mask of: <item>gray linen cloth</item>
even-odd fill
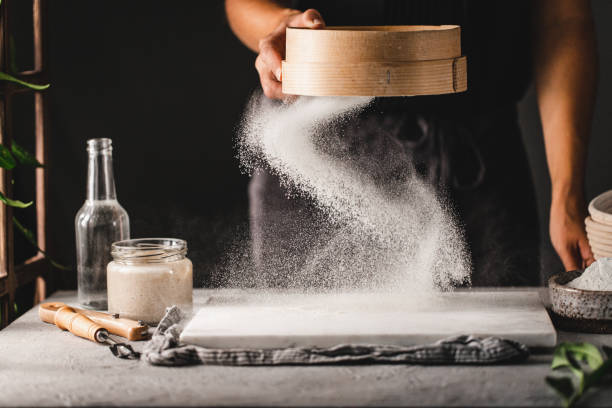
[[[183,313],[177,306],[169,308],[153,334],[152,339],[145,345],[142,359],[153,365],[174,366],[195,365],[199,364],[208,365],[250,366],[257,365],[313,365],[336,364],[420,364],[424,365],[445,364],[493,364],[517,362],[527,359],[530,352],[525,345],[514,341],[495,337],[489,337],[482,339],[473,336],[463,335],[441,340],[432,344],[406,347],[400,346],[378,345],[343,344],[327,348],[242,349],[214,349],[191,345],[179,344],[179,338],[182,328],[180,324],[184,317]]]

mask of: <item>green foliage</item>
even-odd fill
[[[34,233],[26,228],[25,228],[21,222],[19,222],[17,218],[13,217],[13,221],[14,225],[18,228],[24,237],[32,244],[36,246],[37,246],[37,244],[35,238]]]
[[[572,396],[574,392],[572,380],[567,377],[557,377],[547,376],[545,380],[548,384],[550,386],[559,394],[561,398],[565,400],[569,400]]]
[[[0,167],[10,170],[14,168],[15,167],[17,163],[11,152],[8,148],[3,145],[0,145]]]
[[[44,255],[51,265],[61,270],[69,271],[73,270],[70,268],[62,265],[50,258],[45,251],[42,250],[38,245],[33,232],[26,228],[17,218],[13,217],[13,223],[22,234],[28,241],[32,245],[40,252]]]
[[[11,199],[7,197],[1,192],[0,193],[0,201],[4,202],[6,205],[17,208],[26,208],[32,205],[33,203],[32,201],[25,203],[19,200],[17,200]]]
[[[27,87],[31,89],[40,91],[49,88],[50,84],[38,85],[40,84],[33,84],[19,79],[9,74],[0,71],[0,80],[2,80],[12,82]]]
[[[35,84],[28,82],[22,80],[8,73],[0,71],[0,80],[9,81],[34,90],[41,91],[49,88],[50,84]],[[9,71],[13,73],[18,73],[18,69],[16,61],[16,49],[14,37],[11,35],[9,38],[8,50],[9,52],[8,59]],[[0,1],[0,6],[2,2],[1,0]]]
[[[35,156],[13,141],[10,150],[5,145],[0,145],[0,167],[11,170],[18,164],[26,165],[36,167],[45,167],[36,158]]]
[[[13,155],[17,160],[20,164],[27,165],[35,167],[44,167],[36,158],[35,156],[20,146],[13,140],[11,147],[11,151]]]
[[[44,167],[36,158],[36,157],[20,146],[17,143],[13,142],[10,149],[5,146],[0,144],[0,167],[10,171],[15,168],[18,164],[36,167]],[[47,254],[38,245],[33,233],[22,224],[13,216],[13,224],[34,247],[41,253],[42,253],[51,265],[59,269],[66,270],[72,270],[50,259]],[[49,88],[50,84],[35,84],[24,81],[0,70],[0,81],[9,81],[37,91],[41,91]],[[18,68],[16,62],[16,50],[14,38],[10,35],[9,42],[9,70],[13,73],[18,73]],[[32,205],[32,201],[25,203],[19,200],[8,198],[0,191],[0,201],[9,206],[17,208],[26,208]],[[15,317],[19,311],[16,302],[13,305]],[[0,307],[0,328],[2,323],[2,311]],[[2,4],[2,0],[0,0],[0,5]]]
[[[546,381],[549,386],[554,389],[562,399],[565,407],[572,407],[586,392],[590,388],[600,383],[605,376],[612,373],[612,348],[605,346],[602,348],[605,354],[605,358],[597,347],[589,343],[561,343],[555,350],[551,366],[552,371],[566,371],[572,374],[572,376],[547,376]]]
[[[18,164],[23,165],[37,167],[43,167],[43,165],[29,152],[15,142],[13,142],[10,150],[6,147],[0,144],[0,167],[9,170],[14,169]],[[16,227],[28,241],[32,245],[45,256],[52,266],[62,270],[71,270],[71,269],[58,263],[49,257],[38,245],[33,233],[13,216],[13,223]],[[19,200],[8,198],[4,193],[0,192],[0,201],[9,206],[17,208],[26,208],[31,206],[34,202],[23,202]]]

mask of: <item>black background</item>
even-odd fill
[[[209,276],[224,249],[248,218],[246,190],[248,178],[240,173],[234,150],[234,133],[248,96],[257,85],[257,77],[253,68],[254,56],[232,34],[225,19],[223,2],[217,1],[181,1],[177,2],[145,1],[104,1],[50,1],[49,18],[52,27],[50,42],[52,95],[51,110],[53,139],[51,200],[52,228],[62,240],[55,253],[64,262],[74,264],[73,217],[85,198],[86,164],[85,140],[90,138],[109,137],[113,139],[118,199],[131,217],[132,237],[172,236],[187,239],[189,246],[189,256],[195,264],[196,285],[210,282]],[[63,274],[64,285],[75,286],[74,274]]]
[[[195,262],[196,286],[210,285],[219,259],[235,237],[245,233],[248,216],[246,189],[248,177],[240,173],[234,150],[234,133],[247,99],[258,84],[253,64],[255,56],[232,35],[225,18],[223,1],[110,1],[54,0],[48,2],[49,82],[51,134],[49,226],[52,232],[52,241],[49,245],[53,257],[65,264],[74,265],[74,217],[85,198],[86,168],[85,141],[90,138],[108,137],[113,139],[118,198],[131,217],[132,237],[172,236],[187,239],[190,247],[189,257]],[[612,187],[612,30],[608,22],[612,16],[612,1],[593,0],[599,39],[600,81],[587,174],[587,199]],[[520,119],[537,189],[543,241],[543,274],[547,275],[561,267],[548,242],[548,210],[550,189],[536,104],[532,89],[520,105]],[[16,139],[30,147],[31,121],[16,120]],[[22,172],[14,193],[21,198],[32,198],[30,175]],[[61,288],[75,288],[76,272],[59,272]],[[18,47],[19,69],[28,69],[28,51]],[[22,23],[18,29],[18,44],[28,40],[27,23]],[[25,247],[18,237],[19,248]]]

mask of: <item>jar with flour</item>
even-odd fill
[[[107,269],[108,309],[110,313],[116,313],[123,317],[143,321],[148,324],[157,324],[164,315],[166,307],[176,305],[188,312],[192,306],[193,278],[193,269],[191,261],[185,256],[187,252],[187,244],[183,239],[155,238],[153,239],[135,239],[116,242],[112,244],[111,251],[113,261],[109,263]]]

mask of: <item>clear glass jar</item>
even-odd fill
[[[109,263],[107,269],[108,309],[110,313],[117,313],[122,317],[143,321],[149,324],[157,324],[164,315],[166,308],[175,305],[190,313],[192,306],[193,278],[193,269],[191,261],[185,256],[187,252],[187,244],[184,240],[168,238],[152,238],[150,239],[135,239],[113,243],[111,252],[113,261]]]
[[[87,185],[87,193],[85,202],[76,215],[75,222],[77,266],[78,300],[84,307],[102,310],[107,308],[106,267],[111,260],[110,251],[112,242],[130,239],[129,218],[127,213],[117,200],[113,171],[112,150],[112,140],[107,138],[87,140],[88,162]]]

